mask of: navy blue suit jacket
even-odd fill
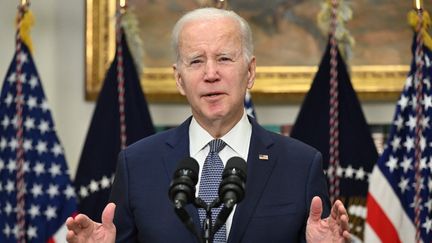
[[[311,201],[314,195],[320,196],[324,203],[324,216],[329,215],[330,205],[328,197],[327,186],[322,167],[322,156],[317,150],[294,139],[267,131],[256,123],[254,119],[250,119],[252,126],[252,133],[247,164],[247,178],[245,199],[237,205],[228,239],[228,243],[299,242],[305,242],[305,229]],[[114,182],[111,194],[111,201],[117,204],[114,220],[117,230],[117,242],[146,242],[151,243],[198,242],[177,217],[168,196],[169,184],[179,161],[189,155],[189,136],[188,131],[190,118],[178,127],[143,139],[128,147],[120,153]],[[198,211],[191,204],[186,208],[197,226],[199,221]],[[268,160],[258,158],[260,154],[268,156]]]

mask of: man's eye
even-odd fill
[[[202,63],[202,60],[196,59],[198,60],[192,60],[190,63],[190,65]]]
[[[228,57],[221,57],[220,56],[219,61],[222,62],[232,61],[232,59]]]

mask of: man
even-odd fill
[[[141,140],[120,152],[116,175],[111,194],[111,202],[103,212],[101,224],[92,221],[84,215],[69,218],[66,223],[69,230],[67,236],[68,242],[126,242],[198,242],[177,217],[168,196],[168,188],[177,164],[182,158],[190,156],[200,162],[200,176],[206,173],[206,156],[209,152],[209,142],[220,138],[225,146],[216,155],[225,164],[230,157],[239,156],[247,161],[247,177],[245,198],[237,206],[215,238],[215,242],[305,242],[344,242],[350,239],[347,213],[341,202],[336,201],[330,211],[326,184],[321,164],[321,156],[318,151],[296,140],[266,131],[252,119],[246,116],[243,105],[246,90],[252,88],[255,76],[256,61],[253,52],[251,32],[246,22],[234,12],[210,8],[193,10],[181,18],[173,29],[173,45],[177,59],[173,67],[177,87],[181,94],[185,95],[191,107],[193,116],[176,128]],[[200,222],[198,210],[188,204],[187,209],[195,223]],[[202,188],[207,187],[204,175],[198,185],[199,197]],[[330,213],[329,218],[321,219],[322,214],[326,216]]]

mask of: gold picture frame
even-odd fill
[[[85,58],[85,94],[86,100],[95,100],[101,87],[107,69],[114,56],[115,39],[114,22],[112,16],[114,16],[116,7],[115,0],[86,0],[86,18],[85,39],[86,43]],[[258,66],[255,84],[251,92],[255,103],[263,104],[290,103],[300,102],[309,88],[318,67],[306,66]],[[352,66],[350,75],[354,88],[362,101],[395,101],[400,94],[409,69],[409,65],[378,65],[368,66]],[[154,103],[167,103],[184,102],[185,100],[176,89],[171,67],[161,68],[147,67],[143,72],[141,81],[148,101]]]

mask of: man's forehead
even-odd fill
[[[222,55],[227,54],[234,55],[241,52],[242,48],[241,49],[242,44],[240,38],[233,38],[233,36],[228,36],[225,38],[220,38],[210,39],[206,41],[192,41],[186,38],[185,41],[180,41],[179,45],[179,49],[181,53],[188,55],[186,56],[209,55]]]
[[[198,23],[194,25],[185,26],[180,33],[179,38],[179,44],[187,46],[189,45],[204,44],[216,44],[220,42],[234,42],[230,44],[234,44],[237,42],[241,42],[241,31],[232,25],[224,24],[212,25],[208,25]]]
[[[220,17],[216,18],[210,18],[196,19],[190,20],[184,24],[180,31],[180,37],[186,33],[192,35],[198,31],[206,31],[208,35],[214,34],[218,34],[220,32],[227,32],[240,33],[240,26],[236,20],[228,17]]]

